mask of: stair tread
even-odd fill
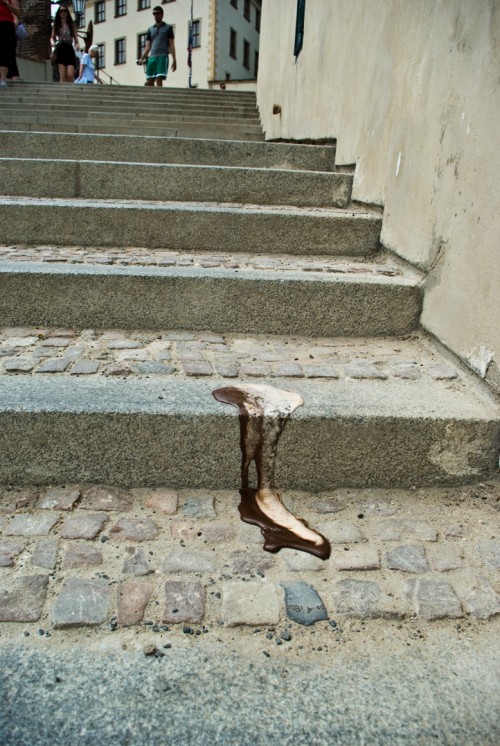
[[[498,405],[466,370],[444,357],[424,335],[416,333],[405,338],[327,338],[317,339],[264,335],[225,335],[168,330],[161,332],[110,330],[105,331],[26,327],[0,330],[0,409],[22,411],[137,411],[221,414],[225,411],[210,398],[212,388],[241,381],[268,384],[300,391],[306,403],[294,417],[364,417],[492,420],[500,414]],[[99,363],[99,371],[90,375],[73,374],[73,368],[83,360]],[[66,371],[42,374],[47,361],[68,360]],[[30,372],[6,370],[12,362],[20,366],[25,359],[35,363]],[[238,373],[223,377],[222,367],[232,365]]]

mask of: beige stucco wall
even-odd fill
[[[304,47],[296,62],[293,56],[296,3],[289,0],[263,0],[258,101],[266,138],[337,138],[337,163],[356,165],[353,199],[385,205],[382,244],[428,271],[422,324],[500,389],[500,253],[500,0],[306,0]],[[272,115],[273,104],[281,105],[281,115]]]

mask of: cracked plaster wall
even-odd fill
[[[500,391],[500,325],[498,321],[499,298],[500,202],[500,0],[385,0],[376,4],[371,0],[307,0],[303,48],[296,62],[293,56],[295,4],[288,0],[263,0],[258,101],[266,139],[286,138],[295,139],[337,138],[337,164],[356,164],[353,199],[385,205],[381,243],[428,272],[422,324]],[[273,106],[280,106],[281,113],[273,115]]]

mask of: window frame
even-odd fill
[[[115,0],[115,18],[122,17],[126,15],[127,15],[127,0]]]
[[[106,4],[105,0],[97,0],[95,4],[94,11],[94,24],[102,23],[106,21]]]
[[[233,59],[237,60],[237,31],[230,26],[230,37],[229,52],[229,56]]]
[[[101,70],[105,68],[106,64],[105,57],[105,43],[97,44],[98,48],[98,53],[96,59],[96,65],[95,65],[97,70]]]
[[[202,18],[194,19],[193,18],[191,31],[192,35],[192,47],[193,49],[201,47],[201,33],[202,23],[201,25]],[[196,28],[195,24],[197,24],[197,33],[195,33],[195,28]]]
[[[126,37],[119,37],[114,40],[114,53],[115,51],[114,60],[114,65],[116,66],[126,64]],[[119,46],[122,41],[123,43],[123,49],[120,49]],[[120,59],[121,55],[123,55],[123,59]]]
[[[151,8],[151,0],[137,0],[137,11],[139,12],[145,10],[147,10]]]
[[[144,51],[147,41],[147,32],[144,32],[137,34],[137,59],[139,59],[142,55]]]
[[[251,22],[251,0],[244,0],[243,11],[243,17],[249,22]]]

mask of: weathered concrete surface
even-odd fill
[[[221,333],[301,334],[313,337],[341,335],[397,335],[416,329],[420,312],[421,292],[414,276],[409,274],[392,277],[361,272],[340,274],[288,271],[280,273],[240,269],[237,273],[229,269],[199,269],[147,267],[107,267],[21,262],[0,262],[2,290],[0,297],[0,316],[4,325],[18,326],[27,325],[84,326],[95,328],[163,329],[168,328],[210,330]]]
[[[59,158],[75,160],[93,160],[98,152],[100,158],[105,160],[162,164],[200,164],[218,166],[222,163],[227,166],[246,166],[258,168],[290,168],[323,171],[332,171],[335,164],[335,146],[306,145],[290,143],[268,143],[199,139],[117,135],[81,134],[68,133],[61,139],[59,135],[52,132],[33,132],[3,131],[2,135],[1,152],[3,157],[36,158],[47,158],[48,154],[57,154]]]
[[[239,418],[221,410],[211,396],[211,391],[224,384],[220,381],[142,379],[130,380],[14,377],[1,376],[0,381],[0,481],[9,482],[103,481],[110,483],[229,488],[239,481]],[[280,485],[306,489],[323,489],[327,484],[378,485],[458,483],[484,478],[495,470],[499,435],[498,408],[475,387],[454,392],[452,387],[418,381],[346,381],[321,384],[310,381],[293,382],[293,388],[307,401],[286,428],[279,451],[277,480]]]
[[[357,164],[353,192],[354,199],[386,205],[381,241],[384,245],[430,271],[422,320],[425,326],[500,391],[500,327],[498,320],[500,277],[498,270],[498,175],[500,171],[498,64],[500,37],[500,4],[494,0],[472,5],[469,0],[440,3],[429,0],[391,0],[374,6],[372,0],[319,0],[306,6],[304,47],[295,64],[292,55],[296,20],[287,0],[263,4],[258,90],[258,102],[266,138],[337,138],[337,164]],[[273,105],[281,105],[281,115],[273,115]]]
[[[101,246],[142,246],[173,249],[243,251],[308,255],[370,255],[378,250],[381,216],[375,212],[356,210],[315,210],[311,208],[231,206],[213,203],[143,202],[13,198],[1,198],[0,203],[0,219],[2,223],[2,241],[12,243],[70,245],[94,245],[97,237]]]
[[[232,202],[264,205],[268,204],[319,207],[344,206],[350,201],[352,176],[342,173],[249,168],[139,163],[119,163],[99,161],[77,161],[18,159],[0,158],[0,194],[21,196],[100,199],[156,200],[160,194],[163,200],[223,202]]]

